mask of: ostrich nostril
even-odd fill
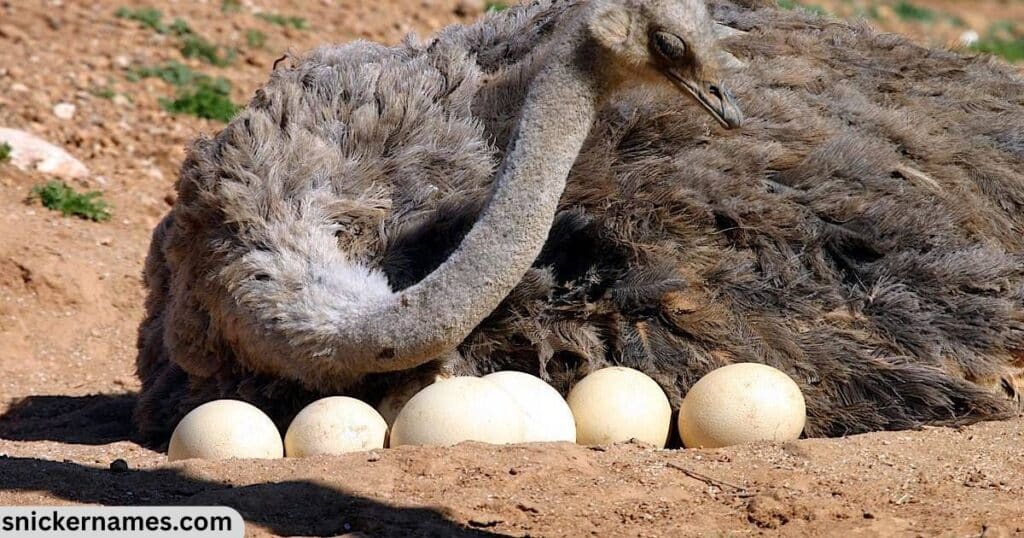
[[[719,86],[714,84],[710,84],[708,88],[708,92],[712,95],[719,99],[723,99],[723,95],[722,91]]]
[[[270,279],[270,275],[262,273],[261,273],[254,275],[254,279],[258,281],[269,281]]]

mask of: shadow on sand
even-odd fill
[[[119,472],[72,463],[30,458],[0,456],[0,491],[43,491],[70,502],[105,505],[221,505],[236,508],[248,523],[256,523],[276,534],[325,536],[351,533],[372,536],[433,536],[482,537],[494,534],[460,525],[437,509],[397,507],[307,481],[267,483],[236,487],[227,484],[188,477],[174,469],[134,470]],[[134,394],[78,396],[31,396],[18,401],[0,418],[0,438],[21,441],[53,441],[65,443],[98,445],[133,439],[130,419],[135,400]]]
[[[302,481],[257,484],[239,487],[189,478],[173,469],[115,471],[33,458],[1,457],[0,462],[0,490],[47,491],[58,497],[79,503],[110,505],[159,505],[230,506],[238,510],[247,522],[259,524],[275,534],[324,536],[350,533],[374,536],[428,536],[483,537],[496,535],[484,531],[460,526],[437,509],[396,507],[313,483]]]
[[[102,394],[75,397],[58,395],[30,396],[17,400],[0,418],[0,439],[23,441],[52,441],[77,444],[98,445],[134,439],[134,431],[130,420],[136,400],[134,393]]]

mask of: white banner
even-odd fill
[[[244,523],[240,513],[229,507],[154,506],[150,507],[58,506],[31,506],[27,507],[0,507],[0,536],[37,537],[91,537],[114,538],[120,536],[196,538],[194,537],[241,538],[244,534]]]

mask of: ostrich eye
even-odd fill
[[[685,58],[687,50],[686,43],[678,36],[674,34],[662,31],[654,31],[651,36],[651,40],[654,50],[665,59],[674,62],[682,62]]]

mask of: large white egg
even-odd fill
[[[285,453],[289,457],[301,457],[321,455],[333,455],[351,452],[383,448],[387,431],[387,424],[377,411],[367,404],[355,398],[336,396],[321,399],[311,403],[299,412],[289,426],[284,438]]]
[[[410,399],[424,388],[440,380],[451,378],[451,374],[443,373],[435,373],[430,375],[415,377],[403,380],[400,384],[392,387],[376,407],[377,412],[383,417],[390,428],[401,410]]]
[[[660,448],[666,446],[671,422],[671,408],[668,400],[660,386],[651,378],[639,371],[624,367],[610,367],[595,371],[584,378],[572,389],[567,400],[575,419],[578,443],[588,445],[607,444],[629,440],[634,438]]]
[[[172,434],[168,449],[168,461],[196,458],[211,460],[233,458],[279,458],[283,456],[282,440],[278,429],[268,416],[251,404],[236,400],[225,399],[208,402],[190,411],[179,423]]]
[[[714,448],[762,440],[787,441],[798,439],[804,427],[806,419],[805,400],[798,385],[782,371],[758,363],[738,363],[719,368],[707,374],[692,386],[682,402],[678,418],[678,426],[684,446]]]
[[[389,446],[412,445],[451,445],[468,440],[497,444],[523,442],[525,430],[524,414],[511,395],[495,383],[481,378],[469,377],[454,377],[439,381],[425,388],[411,398],[401,410],[392,427]]]
[[[537,442],[576,441],[576,428],[573,415],[567,403],[556,390],[540,378],[522,372],[512,371],[502,371],[487,375],[482,378],[495,383],[510,394],[525,414],[525,442]]]

